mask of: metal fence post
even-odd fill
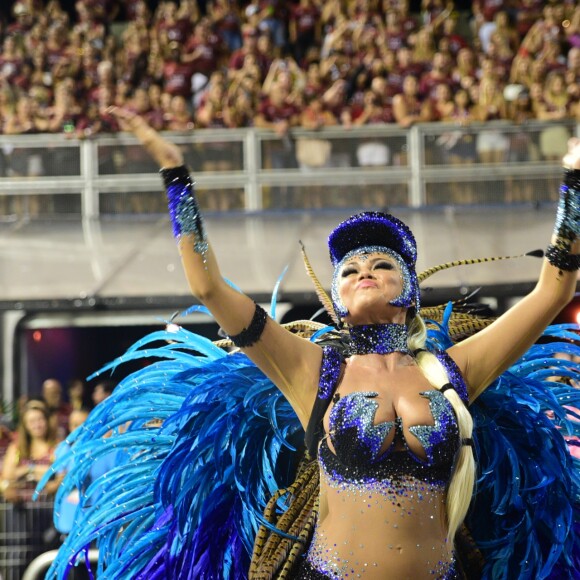
[[[244,141],[244,169],[247,175],[247,180],[244,187],[245,191],[245,201],[244,205],[246,210],[254,211],[263,209],[263,202],[262,189],[258,182],[258,172],[261,167],[261,156],[260,143],[255,129],[249,129],[246,134]]]
[[[99,194],[96,185],[97,171],[98,165],[97,160],[98,142],[91,140],[84,140],[80,142],[80,161],[81,175],[84,183],[81,193],[81,212],[82,218],[95,218],[99,216]]]
[[[421,137],[419,126],[415,125],[409,129],[407,142],[408,152],[408,161],[411,174],[409,189],[409,205],[412,207],[420,207],[425,204],[425,189],[424,182],[421,176],[421,172],[424,158],[423,143]]]

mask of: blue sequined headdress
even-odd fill
[[[362,252],[379,252],[384,253],[392,257],[400,267],[403,280],[403,289],[400,295],[389,303],[395,306],[408,307],[414,305],[417,310],[420,306],[420,294],[415,267],[417,255],[416,241],[410,229],[401,221],[390,214],[379,212],[364,212],[352,216],[338,225],[331,233],[328,240],[331,261],[334,267],[334,273],[331,291],[334,308],[339,318],[346,316],[347,311],[340,298],[338,291],[338,275],[343,263],[355,255]]]

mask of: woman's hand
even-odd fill
[[[576,138],[572,138],[568,140],[568,150],[567,154],[563,157],[563,166],[568,169],[580,170],[580,139]]]
[[[143,117],[128,109],[115,106],[107,107],[106,112],[116,118],[122,130],[133,133],[139,140],[156,161],[161,168],[168,168],[182,166],[184,162],[182,153],[178,146],[166,140],[154,129],[149,125]]]

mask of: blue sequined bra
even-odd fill
[[[460,436],[455,413],[449,400],[439,390],[428,390],[420,393],[428,402],[434,421],[434,425],[415,425],[408,428],[409,432],[418,439],[425,453],[425,458],[421,458],[410,449],[403,434],[403,423],[400,417],[374,425],[376,411],[379,406],[375,399],[379,393],[368,391],[350,393],[342,397],[334,395],[334,405],[330,411],[328,436],[335,451],[331,451],[326,437],[322,436],[319,451],[319,459],[324,470],[331,479],[336,481],[365,482],[389,479],[396,479],[409,476],[432,483],[447,483],[450,478],[456,453],[460,445]],[[335,353],[326,350],[322,368],[319,395],[321,402],[331,396],[338,384],[340,373],[336,371],[336,365],[343,362]],[[458,393],[463,400],[467,399],[466,388],[453,362],[445,353],[435,353],[447,369]],[[394,438],[386,450],[382,450],[385,441],[394,430]]]

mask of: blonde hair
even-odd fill
[[[457,530],[463,521],[469,507],[473,491],[475,479],[475,463],[472,446],[461,444],[456,456],[452,476],[447,490],[446,501],[448,539],[452,542]],[[422,350],[417,353],[416,360],[419,367],[427,379],[435,388],[439,389],[449,381],[449,376],[444,366],[432,352]],[[464,403],[454,389],[447,389],[443,394],[451,404],[456,415],[461,440],[471,438],[473,429],[473,420]],[[413,351],[424,348],[428,331],[423,320],[418,313],[410,322],[408,344],[409,348]]]

